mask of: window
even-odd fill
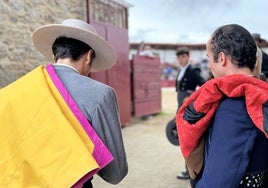
[[[119,3],[114,0],[90,0],[90,19],[92,19],[95,21],[103,22],[106,23],[114,25],[120,28],[127,28],[127,6]]]

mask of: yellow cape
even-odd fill
[[[45,67],[40,66],[16,81],[4,88],[0,90],[0,136],[1,140],[0,145],[0,187],[9,187],[13,188],[26,187],[71,187],[78,181],[88,173],[100,168],[98,162],[93,158],[94,144],[85,131],[58,91],[51,79]]]

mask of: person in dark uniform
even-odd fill
[[[176,80],[176,88],[178,104],[178,107],[180,107],[185,99],[189,96],[195,91],[197,86],[201,86],[205,81],[205,80],[201,75],[201,70],[197,67],[192,66],[189,61],[190,59],[189,49],[186,47],[182,47],[177,50],[176,54],[179,65],[181,69],[178,73]]]
[[[179,66],[180,66],[180,70],[178,73],[176,81],[176,90],[177,94],[178,108],[180,108],[186,98],[190,96],[196,89],[197,87],[202,85],[206,81],[201,75],[201,69],[190,64],[190,58],[189,49],[186,47],[181,47],[177,50],[176,54]],[[178,179],[189,179],[189,174],[187,169],[186,167],[186,171],[180,172],[177,176]]]
[[[262,74],[266,77],[264,78],[268,78],[268,57],[267,53],[266,53],[262,50],[261,50],[262,54],[262,63],[261,70]],[[262,39],[260,34],[256,33],[253,33],[252,36],[257,46],[261,49],[261,47],[262,44],[266,43],[266,40]]]

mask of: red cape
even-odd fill
[[[268,137],[268,119],[268,83],[251,76],[239,74],[216,78],[208,81],[204,84],[186,100],[182,106],[179,110],[177,114],[176,120],[177,128],[179,135],[179,141],[183,156],[185,157],[190,157],[190,155],[198,145],[204,133],[208,128],[210,124],[211,119],[215,112],[219,103],[223,97],[245,97],[246,105],[248,113],[256,127],[259,129]],[[203,112],[204,116],[194,123],[190,123],[184,119],[185,111],[189,105],[193,105],[195,111],[202,114]]]

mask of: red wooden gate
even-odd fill
[[[95,73],[91,73],[90,77],[94,79],[109,85],[114,88],[117,94],[120,116],[122,126],[129,124],[131,119],[131,111],[130,82],[130,65],[128,57],[129,52],[128,29],[128,9],[130,5],[124,1],[98,0],[87,0],[87,4],[88,22],[94,26],[99,34],[110,43],[115,51],[117,56],[116,65],[112,68],[106,71],[102,72]]]
[[[131,78],[132,88],[131,86],[132,98],[132,108],[133,106],[132,113],[133,115],[139,117],[157,113],[161,112],[161,67],[159,58],[149,58],[141,56],[135,55],[131,62],[131,67],[132,71]]]
[[[115,26],[108,24],[101,23],[93,21],[89,22],[96,28],[97,32],[105,38],[112,46],[116,52],[117,58],[116,64],[113,68],[103,72],[95,73],[91,73],[90,77],[97,80],[109,85],[114,88],[117,94],[121,123],[123,126],[130,123],[131,115],[131,110],[130,103],[131,105],[130,89],[131,85],[130,80],[130,65],[128,57],[129,51],[128,30],[126,29],[119,28]]]
[[[151,59],[135,56],[132,62],[132,68],[128,57],[129,51],[128,28],[128,9],[130,5],[122,1],[98,0],[88,0],[88,20],[96,29],[99,34],[111,44],[115,51],[117,56],[116,64],[113,68],[103,72],[95,73],[91,73],[90,77],[113,87],[117,93],[119,108],[121,123],[123,126],[130,123],[131,115],[138,116],[143,116],[157,113],[161,111],[161,75],[160,60],[159,58]]]

